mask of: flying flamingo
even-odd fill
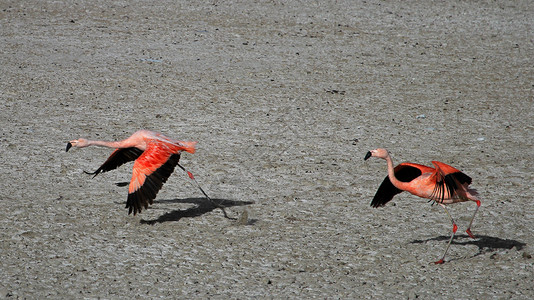
[[[378,207],[383,206],[395,196],[403,191],[407,191],[416,196],[429,199],[442,206],[453,224],[452,233],[442,258],[434,263],[439,264],[444,263],[444,259],[458,228],[456,224],[444,205],[471,200],[475,202],[477,206],[466,231],[471,238],[475,238],[470,229],[476,214],[481,204],[478,194],[475,190],[468,187],[472,181],[470,177],[453,167],[438,161],[432,161],[434,168],[414,163],[402,163],[394,168],[392,160],[387,150],[381,148],[369,151],[364,158],[364,161],[371,157],[381,158],[386,160],[388,169],[388,174],[378,189],[371,203],[371,207]]]
[[[192,173],[188,171],[178,163],[182,150],[191,153],[195,153],[195,147],[197,142],[187,142],[174,140],[159,133],[146,130],[139,130],[126,139],[121,141],[94,141],[81,138],[67,143],[66,152],[72,147],[82,148],[89,146],[101,146],[115,149],[106,161],[95,171],[91,173],[83,171],[95,176],[102,172],[106,172],[117,168],[127,162],[134,161],[132,178],[129,184],[129,191],[126,206],[129,210],[129,214],[135,214],[140,213],[143,207],[147,209],[149,204],[152,204],[158,192],[177,166],[184,170],[210,202],[223,211],[225,217],[228,217],[223,206],[216,203],[208,196],[196,181]],[[121,186],[126,184],[119,183],[117,185]]]

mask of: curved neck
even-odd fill
[[[388,176],[392,184],[397,188],[402,190],[406,190],[407,184],[407,183],[400,181],[395,177],[394,168],[392,159],[389,154],[388,154],[386,158],[385,159],[387,163],[388,172]]]

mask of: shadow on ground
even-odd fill
[[[471,239],[468,235],[456,235],[452,243],[458,245],[474,245],[478,246],[479,252],[473,256],[481,255],[481,254],[495,251],[501,249],[511,249],[515,247],[517,251],[522,250],[526,245],[526,243],[520,242],[515,240],[507,239],[502,239],[497,237],[485,236],[478,236],[477,235],[475,239]],[[415,240],[410,243],[425,243],[431,241],[448,241],[450,238],[450,236],[438,236],[440,237],[431,238],[424,240]]]
[[[208,200],[205,198],[186,198],[184,199],[179,199],[163,200],[153,201],[156,203],[171,203],[194,204],[196,205],[192,207],[184,210],[173,210],[162,215],[156,219],[148,220],[141,220],[140,223],[154,225],[152,224],[174,221],[178,221],[184,217],[188,218],[197,217],[209,212],[219,209]],[[240,201],[225,199],[211,199],[217,204],[224,208],[236,206],[241,206],[253,204],[255,202],[249,201]],[[253,224],[252,220],[248,223]]]

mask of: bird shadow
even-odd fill
[[[493,252],[502,249],[512,249],[515,247],[517,251],[522,250],[526,245],[526,243],[510,239],[502,239],[497,237],[478,235],[474,240],[467,235],[456,235],[454,239],[451,244],[460,245],[474,245],[478,247],[479,251],[473,257],[486,253]],[[422,240],[415,240],[410,243],[414,244],[419,244],[426,243],[430,241],[446,241],[450,239],[450,236],[441,236]]]
[[[177,221],[183,218],[194,218],[210,212],[219,208],[205,198],[186,198],[184,199],[157,200],[153,203],[171,203],[194,204],[193,207],[182,210],[172,210],[162,215],[155,219],[147,220],[141,219],[139,223],[152,225],[159,223]],[[243,206],[252,204],[255,202],[249,201],[241,201],[225,199],[211,199],[223,208],[238,206]],[[247,224],[253,224],[256,220],[249,220]]]

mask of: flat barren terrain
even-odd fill
[[[29,1],[0,1],[0,204],[0,297],[16,298],[111,299],[163,298],[202,299],[292,298],[455,299],[534,299],[534,7],[531,1],[206,1]],[[151,129],[176,139],[199,141],[196,154],[183,153],[180,163],[191,171],[209,195],[221,202],[236,220],[227,219],[207,201],[179,168],[173,173],[150,208],[133,217],[124,207],[128,189],[113,184],[130,180],[132,163],[94,178],[82,172],[96,170],[112,150],[98,147],[65,151],[66,142],[79,137],[115,141],[126,138],[139,129]],[[452,165],[470,176],[483,201],[472,230],[477,239],[470,239],[464,232],[476,206],[473,202],[448,206],[460,228],[443,265],[432,264],[441,257],[450,234],[451,223],[441,207],[404,192],[382,208],[371,208],[370,202],[387,172],[384,160],[362,160],[367,151],[380,147],[389,148],[395,162],[409,161],[429,165],[433,159]]]

